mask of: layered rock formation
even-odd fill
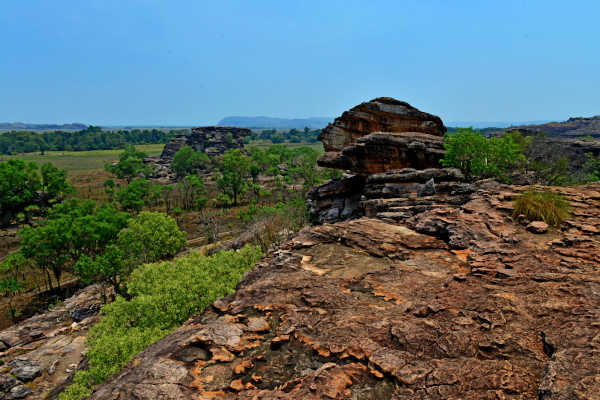
[[[418,132],[437,136],[441,136],[447,131],[440,118],[436,116],[420,111],[409,104],[389,97],[381,97],[360,104],[345,112],[326,127],[319,136],[319,140],[323,142],[326,152],[339,151],[355,142],[361,137],[373,132]]]
[[[309,228],[265,259],[240,282],[236,292],[184,324],[180,329],[139,354],[123,371],[98,388],[91,399],[534,399],[595,399],[600,389],[600,344],[598,325],[600,318],[600,233],[600,183],[579,188],[554,188],[571,200],[573,215],[560,230],[551,229],[547,234],[532,234],[510,217],[511,202],[522,188],[487,182],[440,196],[381,199],[403,209],[392,218],[379,212],[367,217]]]
[[[335,221],[365,215],[362,200],[368,200],[374,194],[379,195],[371,190],[363,191],[372,174],[379,174],[374,179],[389,190],[401,190],[406,196],[411,192],[422,194],[435,191],[436,179],[429,181],[436,175],[437,180],[463,180],[462,175],[441,173],[434,172],[441,168],[440,159],[444,157],[443,136],[446,129],[439,117],[420,111],[404,102],[384,97],[361,104],[344,113],[322,132],[320,137],[327,152],[318,160],[319,166],[349,171],[347,176],[311,191],[308,197],[308,204],[313,220],[318,223]],[[430,171],[424,175],[412,175],[412,169]],[[405,179],[402,185],[397,184],[398,173]],[[425,182],[429,184],[429,191],[424,191]],[[410,183],[411,177],[416,179]]]
[[[222,154],[230,149],[244,147],[243,139],[250,134],[252,130],[244,128],[219,126],[209,126],[193,128],[191,132],[179,135],[166,144],[159,158],[149,157],[146,161],[154,166],[155,171],[154,178],[175,178],[170,166],[174,156],[178,150],[185,146],[189,146],[198,151],[201,151],[212,157]]]

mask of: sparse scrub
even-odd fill
[[[128,284],[129,302],[119,295],[114,302],[103,307],[101,321],[90,330],[87,341],[89,349],[86,354],[89,360],[89,370],[76,372],[74,383],[59,396],[59,400],[73,400],[89,396],[94,386],[102,382],[110,375],[117,372],[137,353],[171,332],[191,316],[201,312],[217,299],[233,292],[239,280],[260,258],[262,254],[259,248],[247,246],[239,251],[222,251],[210,256],[193,253],[170,262],[143,265],[134,271]]]
[[[570,206],[567,200],[560,194],[549,191],[537,191],[533,190],[524,192],[515,200],[513,210],[513,216],[516,217],[523,214],[529,221],[541,220],[552,226],[559,226],[563,221],[569,217],[570,213]]]

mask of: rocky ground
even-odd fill
[[[70,380],[76,370],[84,365],[85,338],[88,328],[98,320],[98,312],[102,303],[102,291],[99,285],[91,285],[79,292],[51,311],[35,316],[0,332],[0,356],[3,362],[0,368],[0,399],[54,399]]]
[[[412,197],[414,215],[392,219],[384,215],[326,224],[306,229],[246,275],[234,295],[216,302],[214,306],[136,357],[125,370],[100,387],[92,399],[257,399],[340,398],[363,399],[595,399],[600,388],[600,235],[600,185],[557,189],[570,199],[574,213],[560,230],[550,229],[544,234],[531,233],[510,217],[511,201],[521,188],[485,182],[476,186],[466,200],[463,194],[454,206],[449,200],[437,205],[436,196]],[[427,209],[419,213],[419,203],[430,203]]]
[[[344,176],[310,192],[308,202],[316,226],[306,228],[269,255],[243,277],[235,293],[218,301],[170,335],[141,352],[123,370],[98,387],[90,399],[475,399],[595,399],[600,391],[600,185],[545,188],[562,193],[572,205],[571,217],[558,228],[512,216],[512,202],[525,187],[501,185],[493,181],[466,182],[459,170],[439,168],[443,127],[440,119],[393,99],[381,98],[359,105],[336,120],[321,137],[328,152],[319,162],[348,170]],[[73,344],[81,337],[69,318],[75,308],[71,306],[60,314],[39,319],[44,323],[58,317],[59,325],[42,329],[23,326],[0,333],[8,357],[0,387],[20,393],[48,386],[51,367],[57,358],[66,372],[81,359],[81,346],[67,353],[64,346],[49,347],[54,339]],[[60,353],[76,355],[75,359],[64,361]],[[378,126],[397,131],[377,133]]]

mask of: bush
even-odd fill
[[[170,262],[147,264],[134,271],[128,284],[128,290],[131,300],[127,301],[119,296],[114,302],[103,307],[101,321],[90,329],[87,341],[89,350],[86,354],[89,361],[89,370],[76,372],[73,385],[60,395],[59,400],[72,400],[82,398],[90,394],[94,386],[102,382],[109,376],[117,372],[137,353],[171,332],[193,315],[201,312],[217,299],[233,292],[239,280],[262,256],[260,249],[247,246],[239,251],[222,251],[210,256],[193,253]]]
[[[140,263],[152,262],[173,256],[186,246],[186,234],[180,230],[175,220],[166,214],[153,212],[141,212],[139,215],[129,221],[127,227],[121,230],[118,235],[117,244],[129,257],[136,260]]]
[[[516,217],[523,214],[529,221],[542,220],[552,226],[559,226],[570,214],[570,205],[562,195],[549,191],[525,191],[515,201],[513,209],[513,216]]]
[[[459,128],[455,134],[446,134],[444,138],[445,155],[441,162],[443,166],[459,168],[467,177],[477,179],[494,177],[507,182],[509,173],[519,167],[524,162],[523,147],[515,141],[513,136],[509,135],[499,138],[495,137],[488,139],[478,131],[474,131],[470,128],[466,129]]]

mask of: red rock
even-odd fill
[[[546,233],[548,230],[548,224],[542,221],[534,221],[530,223],[529,223],[526,228],[527,230],[533,233],[540,234]]]
[[[345,112],[337,118],[322,131],[318,138],[324,143],[325,152],[334,151],[339,151],[357,141],[357,139],[373,132],[418,132],[437,136],[441,136],[447,131],[439,117],[421,111],[404,102],[388,97],[381,97],[360,104]]]

